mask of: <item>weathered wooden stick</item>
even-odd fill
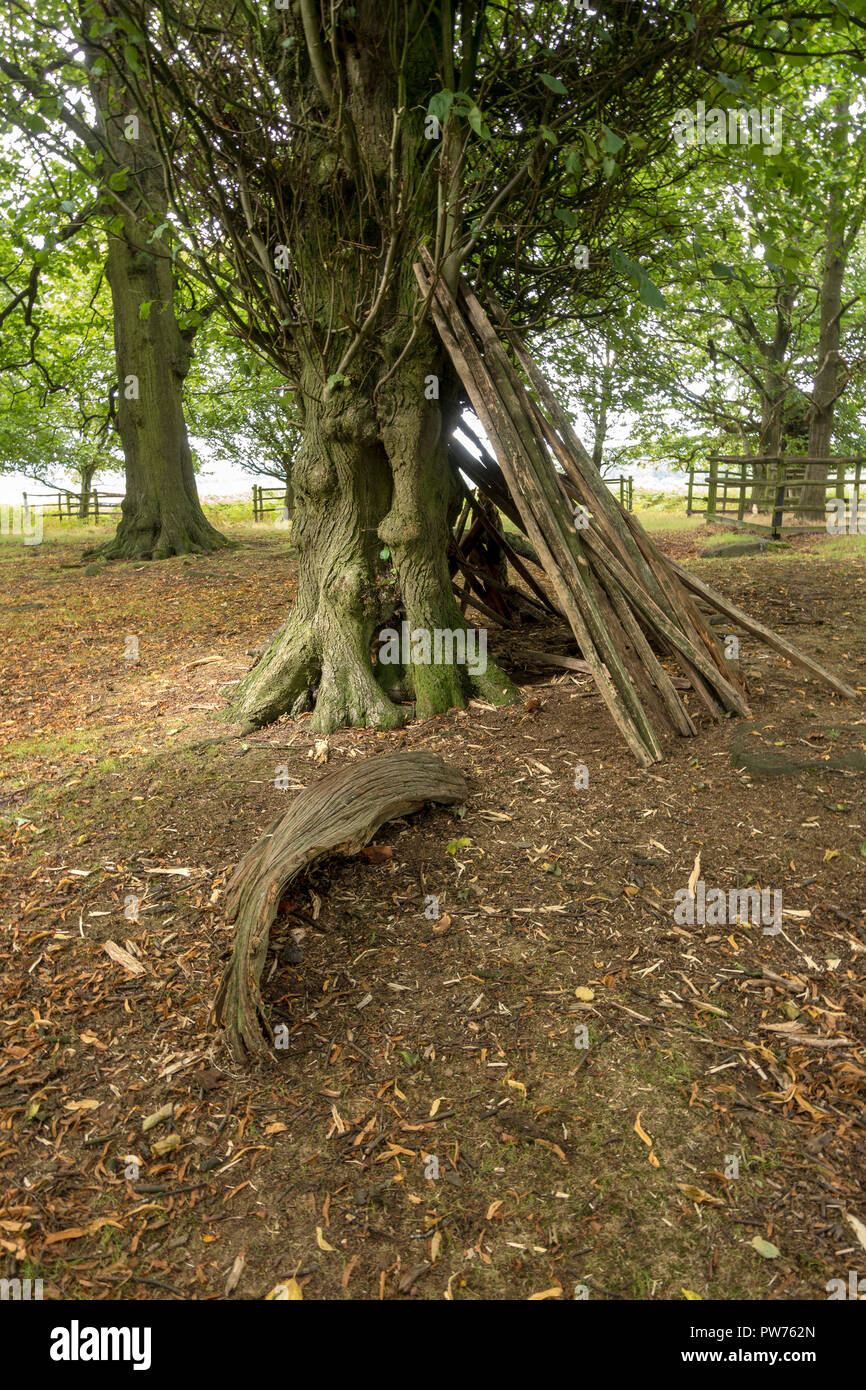
[[[265,1015],[260,992],[260,981],[267,953],[269,933],[286,886],[312,861],[333,853],[356,854],[385,822],[418,811],[425,803],[452,804],[464,800],[468,792],[464,776],[430,751],[396,752],[366,759],[334,772],[298,795],[286,813],[275,819],[235,868],[226,891],[226,921],[235,924],[235,942],[214,1003],[213,1021],[224,1026],[233,1055],[240,1061],[267,1050],[271,1030]]]
[[[672,568],[693,593],[702,597],[715,609],[747,632],[759,638],[768,646],[786,656],[793,662],[807,670],[847,699],[857,699],[857,692],[846,683],[800,651],[784,638],[751,617],[708,585],[672,561],[668,561]]]

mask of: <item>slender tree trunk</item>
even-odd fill
[[[791,316],[797,292],[795,287],[784,284],[777,288],[775,303],[775,329],[773,339],[765,353],[767,363],[761,402],[762,419],[757,453],[764,456],[779,455],[783,445],[783,427],[785,399],[787,390],[784,365],[791,337]],[[773,501],[775,469],[773,465],[755,464],[755,478],[750,497],[750,505],[756,505],[760,511],[769,510]]]
[[[813,385],[808,452],[811,459],[830,458],[839,373],[843,282],[847,259],[841,203],[841,191],[834,187],[830,196],[821,287],[820,325],[816,370]],[[823,519],[829,467],[828,463],[810,463],[805,470],[805,484],[801,492],[800,505],[804,518],[818,523]]]
[[[83,467],[79,470],[80,488],[80,496],[78,512],[79,519],[86,520],[90,513],[90,494],[92,481],[96,471],[96,465],[88,467]]]
[[[198,499],[181,395],[191,359],[191,334],[182,333],[175,314],[173,270],[165,242],[150,238],[159,226],[167,226],[168,200],[161,166],[152,135],[130,89],[122,86],[114,67],[109,68],[104,51],[106,43],[114,43],[113,57],[123,73],[123,47],[96,28],[95,46],[87,48],[91,92],[103,158],[101,165],[103,195],[110,215],[107,276],[112,293],[115,353],[118,374],[116,424],[125,457],[126,491],[116,536],[99,549],[110,558],[163,558],[175,554],[216,549],[229,543],[206,520]],[[115,18],[115,5],[105,0],[97,12],[88,9],[84,23],[85,39],[91,32],[90,25]]]

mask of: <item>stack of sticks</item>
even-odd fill
[[[456,440],[449,445],[453,461],[500,510],[521,527],[535,551],[608,710],[639,763],[645,767],[663,759],[663,738],[671,733],[693,737],[697,729],[678,689],[690,688],[714,720],[728,714],[749,715],[746,686],[697,602],[808,670],[845,698],[855,698],[854,690],[662,554],[637,521],[608,490],[535,362],[495,301],[490,306],[501,330],[497,332],[469,285],[462,281],[456,299],[436,276],[430,256],[424,251],[415,273],[441,339],[496,456],[477,459]],[[675,683],[663,662],[677,662],[682,676]]]

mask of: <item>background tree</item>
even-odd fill
[[[123,30],[126,22],[109,0],[97,5],[84,1],[68,13],[69,25],[60,24],[54,6],[13,6],[7,14],[0,71],[6,79],[2,89],[3,125],[17,130],[40,150],[47,147],[86,177],[96,196],[86,215],[101,215],[108,241],[107,272],[111,289],[117,379],[111,395],[113,422],[123,444],[127,489],[116,536],[99,549],[109,557],[161,558],[171,554],[220,548],[226,542],[206,519],[199,504],[183,412],[182,393],[198,321],[194,302],[179,319],[176,309],[184,290],[176,280],[168,234],[167,195],[148,122],[131,100],[126,78],[137,54]]]

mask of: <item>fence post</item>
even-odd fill
[[[690,463],[689,470],[689,474],[686,513],[688,517],[692,514],[693,489],[694,485],[694,465]]]
[[[787,465],[778,459],[776,465],[776,488],[771,535],[773,539],[780,539],[785,501],[787,473]]]
[[[633,511],[633,476],[629,476],[628,481],[628,504],[627,509],[629,512]]]
[[[715,512],[716,508],[717,474],[718,464],[717,460],[711,460],[708,474],[706,512],[706,520],[710,521]]]
[[[742,461],[740,467],[741,475],[739,485],[739,496],[737,517],[738,521],[742,523],[744,518],[745,506],[746,480],[746,462]]]
[[[95,488],[92,493],[94,508],[94,513],[95,525],[99,526],[99,499],[98,492]]]

